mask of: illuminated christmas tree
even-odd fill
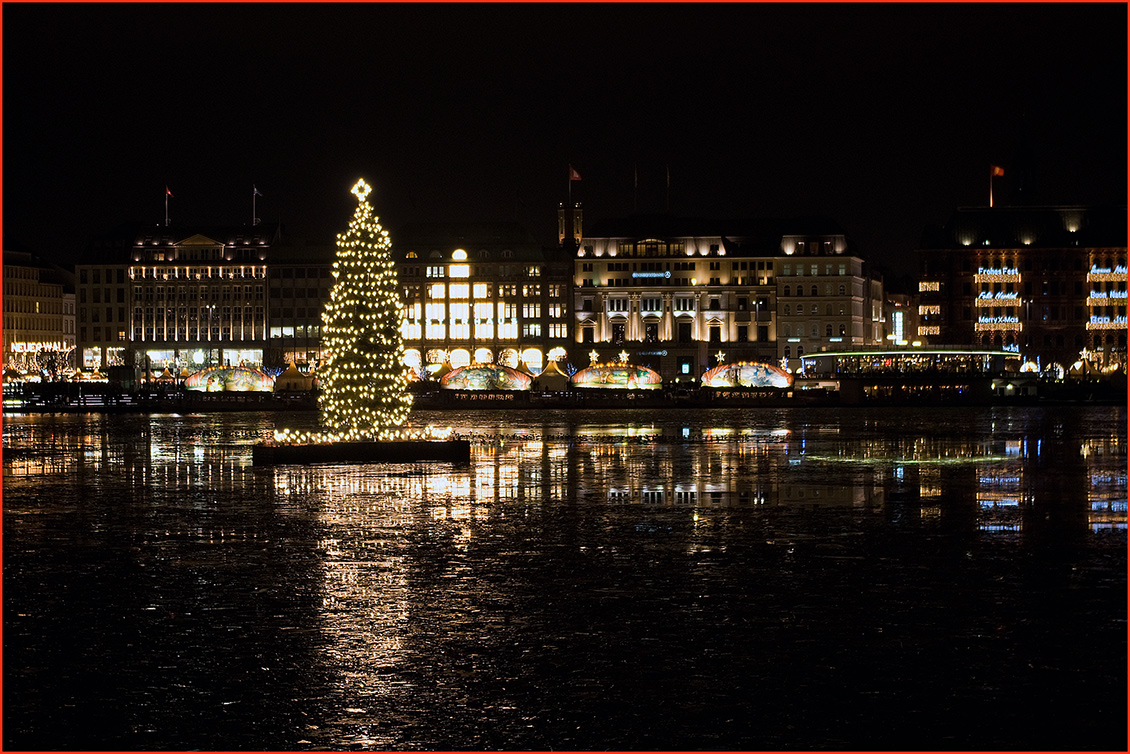
[[[398,436],[398,429],[408,418],[412,397],[405,392],[406,372],[402,362],[403,348],[400,328],[402,307],[397,274],[390,254],[391,239],[373,215],[367,197],[371,189],[362,179],[351,189],[360,201],[347,231],[337,235],[337,254],[333,269],[335,281],[322,317],[322,342],[329,356],[319,370],[321,391],[319,408],[321,424],[332,433],[329,439],[390,439]]]

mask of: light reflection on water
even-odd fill
[[[6,748],[540,749],[555,748],[1055,748],[1056,735],[1077,749],[1123,737],[1126,489],[1125,411],[1102,408],[915,411],[486,412],[420,415],[413,422],[443,424],[472,441],[472,463],[253,468],[249,448],[274,430],[275,415],[113,416],[10,416],[4,423],[5,653]],[[1122,662],[1091,660],[1097,650]]]

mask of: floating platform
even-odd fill
[[[442,461],[465,463],[470,462],[470,442],[466,440],[403,440],[399,441],[368,441],[309,444],[259,444],[252,447],[252,462],[254,466],[326,463],[407,463],[421,461]]]

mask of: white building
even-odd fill
[[[580,243],[574,265],[574,351],[595,352],[597,361],[611,361],[624,351],[630,362],[648,366],[670,380],[694,380],[714,365],[739,361],[788,362],[804,354],[876,343],[882,338],[882,285],[867,278],[862,260],[849,254],[846,236],[828,221],[709,221],[658,216],[639,216],[596,224]]]

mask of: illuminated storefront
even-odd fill
[[[404,295],[401,333],[411,366],[422,374],[436,372],[442,364],[455,368],[474,364],[524,368],[535,374],[543,368],[550,352],[568,347],[570,314],[568,308],[569,261],[556,258],[554,252],[543,250],[522,227],[509,223],[461,225],[424,225],[408,227],[394,236],[394,254]]]

